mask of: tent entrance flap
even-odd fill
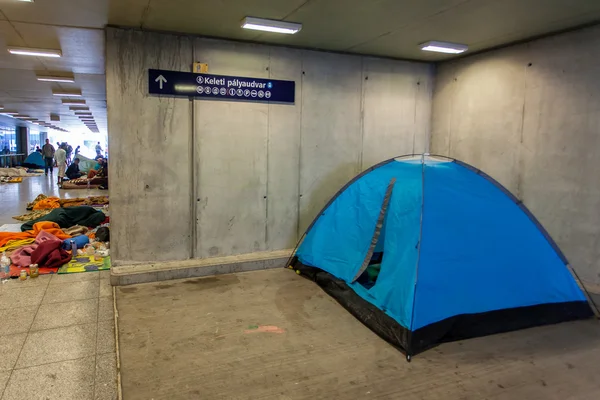
[[[370,265],[373,254],[378,242],[388,208],[394,186],[396,182],[396,178],[392,178],[386,190],[382,205],[380,210],[375,228],[371,241],[369,248],[366,255],[360,268],[352,280],[352,282],[356,281],[365,271],[368,267]]]

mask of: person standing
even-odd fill
[[[102,154],[102,148],[100,144],[100,143],[99,141],[95,147],[96,153],[97,153],[97,157],[101,156]]]
[[[73,149],[71,145],[67,143],[65,148],[66,152],[66,157],[67,165],[69,165],[71,164],[71,160]]]
[[[66,145],[63,145],[56,151],[55,156],[58,169],[58,186],[60,187],[62,186],[62,182],[65,175],[66,167],[67,153],[65,149]]]
[[[53,174],[53,165],[54,161],[55,149],[50,143],[49,139],[46,139],[46,143],[43,147],[42,150],[42,154],[44,158],[45,162],[45,175],[47,176],[49,170],[51,175]]]

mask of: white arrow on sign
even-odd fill
[[[168,81],[163,77],[165,76],[159,75],[155,80],[155,82],[159,82],[159,87],[162,91],[163,87],[163,83],[165,83]]]

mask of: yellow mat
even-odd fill
[[[104,258],[95,256],[81,255],[83,256],[78,256],[73,259],[68,263],[59,268],[58,274],[64,274],[77,273],[97,271],[105,270],[109,270],[111,265],[110,261],[110,257],[104,257]]]

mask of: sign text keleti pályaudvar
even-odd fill
[[[295,97],[295,82],[269,79],[213,75],[149,69],[149,94],[180,96],[187,96],[212,99],[286,103],[294,103]]]

